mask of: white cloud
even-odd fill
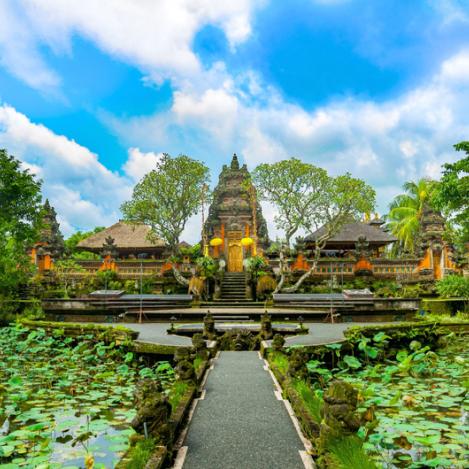
[[[9,152],[21,160],[23,165],[43,180],[43,193],[59,211],[67,235],[73,229],[88,229],[98,224],[109,223],[119,218],[118,206],[132,194],[130,181],[117,174],[110,171],[100,163],[97,156],[88,149],[65,137],[56,134],[44,126],[31,122],[26,116],[7,105],[1,105],[0,110],[0,147],[8,148]]]
[[[143,176],[152,170],[155,169],[157,161],[162,158],[162,153],[157,154],[153,152],[141,152],[139,148],[129,148],[128,153],[129,157],[123,167],[125,174],[129,176],[132,180],[136,182],[140,180]]]
[[[215,25],[223,30],[231,47],[234,48],[250,36],[253,11],[264,3],[251,0],[219,0],[215,1],[209,0],[82,0],[78,2],[59,0],[4,0],[0,5],[0,45],[1,63],[12,73],[32,87],[44,90],[58,87],[60,83],[58,76],[45,62],[39,48],[46,45],[57,54],[72,54],[72,36],[77,34],[91,41],[104,52],[137,67],[158,83],[166,79],[182,80],[203,74],[202,66],[192,49],[194,37],[206,24]]]
[[[4,67],[11,73],[30,86],[30,87],[47,91],[51,91],[60,84],[60,79],[55,72],[49,69],[43,60],[37,46],[35,38],[23,16],[19,14],[13,3],[7,0],[0,2],[0,64]]]
[[[207,155],[226,155],[227,160],[233,151],[238,151],[251,168],[261,162],[278,160],[291,156],[298,156],[320,166],[324,166],[334,174],[350,171],[354,175],[363,178],[377,188],[380,211],[385,211],[389,202],[380,193],[382,187],[400,187],[404,181],[425,176],[438,177],[440,165],[455,158],[451,145],[468,137],[469,119],[465,103],[469,102],[469,82],[464,81],[469,51],[461,51],[441,64],[440,70],[425,83],[394,98],[380,103],[349,98],[335,101],[310,111],[289,103],[251,71],[245,73],[256,87],[242,86],[239,77],[230,76],[224,68],[217,67],[218,87],[212,79],[204,89],[192,86],[181,86],[176,93],[174,103],[170,110],[152,116],[135,119],[107,121],[130,146],[139,141],[159,149],[174,141],[174,135],[190,135],[191,139],[202,142]],[[180,151],[189,151],[191,140],[178,140]],[[153,137],[156,128],[159,134]]]

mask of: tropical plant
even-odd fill
[[[469,242],[469,141],[464,141],[454,145],[455,150],[464,152],[467,156],[453,163],[447,163],[443,165],[443,174],[434,197],[434,203],[457,225],[461,228],[461,236],[463,242]]]
[[[167,246],[171,257],[179,255],[179,240],[189,218],[198,212],[202,204],[208,197],[209,170],[206,165],[185,155],[180,155],[174,158],[165,153],[156,163],[156,168],[145,175],[139,183],[134,187],[132,199],[122,204],[121,209],[127,222],[144,223],[150,226],[150,240],[163,239]],[[179,283],[188,286],[188,281],[177,269],[173,261],[172,269],[176,279]]]
[[[80,259],[99,259],[98,255],[94,253],[83,251],[83,252],[77,249],[78,243],[92,235],[103,231],[106,227],[99,226],[88,232],[77,231],[64,241],[65,253],[65,257],[71,257],[77,260]]]
[[[264,163],[255,168],[252,174],[252,180],[258,191],[260,198],[269,202],[274,205],[278,212],[274,220],[277,227],[285,233],[285,242],[281,247],[279,254],[280,260],[280,279],[275,291],[293,292],[297,290],[308,277],[314,272],[325,244],[346,223],[374,210],[375,200],[375,191],[363,181],[352,177],[348,173],[335,177],[329,176],[325,170],[295,158],[276,163],[270,164]],[[324,227],[324,234],[316,240],[310,269],[299,278],[295,284],[287,287],[284,285],[287,273],[285,254],[290,251],[290,244],[293,237],[301,228],[309,234],[320,228]]]
[[[213,278],[218,269],[218,264],[216,260],[209,256],[202,256],[204,257],[199,257],[196,261],[197,268],[201,276],[207,278]]]
[[[427,204],[431,204],[432,197],[436,187],[436,182],[427,178],[423,178],[416,182],[407,182],[402,186],[406,193],[396,196],[389,206],[390,210],[387,216],[387,225],[391,231],[399,240],[403,248],[413,252],[415,250],[416,240],[420,230],[420,223],[424,208]]]
[[[42,184],[27,170],[23,170],[20,161],[9,155],[6,150],[0,150],[0,297],[8,297],[17,294],[19,285],[27,283],[34,269],[27,251],[37,239],[39,229],[42,218],[41,194],[40,189]]]
[[[68,290],[71,280],[71,273],[76,272],[80,273],[84,271],[83,267],[72,259],[63,259],[58,261],[54,265],[54,272],[56,275],[64,290],[65,298],[69,297]]]
[[[449,275],[436,282],[436,289],[439,295],[443,298],[463,298],[465,301],[469,301],[469,278],[464,276],[456,275]]]
[[[248,257],[246,266],[248,273],[249,271],[254,279],[258,277],[259,275],[267,265],[267,264],[265,260],[262,256],[253,256],[249,258]]]

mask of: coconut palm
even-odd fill
[[[416,182],[406,182],[403,186],[405,193],[396,196],[389,206],[390,211],[387,217],[387,225],[390,230],[400,241],[403,247],[413,252],[415,247],[415,242],[420,229],[420,223],[424,206],[430,203],[431,196],[437,182],[426,178],[423,178]]]

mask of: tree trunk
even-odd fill
[[[280,277],[280,280],[275,289],[273,293],[274,294],[279,293],[282,289],[285,281],[284,262],[284,256],[283,247],[281,247],[279,254]]]
[[[309,270],[302,275],[293,286],[287,287],[280,290],[284,293],[292,293],[296,292],[301,285],[315,270],[321,255],[321,252],[330,236],[330,231],[316,241],[315,253],[314,254],[313,263]]]
[[[172,270],[175,278],[178,283],[184,286],[188,286],[189,284],[189,280],[184,277],[175,266],[173,262],[172,265]]]

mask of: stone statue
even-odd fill
[[[171,427],[169,423],[171,412],[171,406],[159,382],[150,378],[146,378],[139,381],[136,386],[134,396],[134,404],[138,412],[131,423],[132,428],[137,432],[141,434],[145,433],[144,425],[146,422],[147,431],[149,436],[155,438],[158,442],[165,443],[170,439],[171,433]]]
[[[280,334],[279,335],[278,333],[274,335],[272,343],[272,347],[274,351],[280,351],[282,350],[285,343],[285,341],[284,337]]]
[[[306,364],[309,358],[307,353],[303,349],[302,347],[298,347],[293,349],[289,357],[289,362],[288,373],[292,378],[306,379],[308,375]]]
[[[266,340],[271,338],[273,334],[271,319],[267,312],[267,311],[262,315],[261,320],[261,330],[260,334],[262,338],[262,339]]]
[[[357,406],[358,392],[351,384],[344,381],[334,380],[329,386],[324,395],[324,405],[321,413],[323,418],[320,427],[320,434],[318,442],[318,449],[320,454],[326,454],[329,443],[335,440],[350,436],[355,435],[361,424],[360,419],[356,412]]]
[[[175,373],[178,380],[185,381],[194,381],[195,377],[195,372],[190,349],[187,347],[178,347],[174,355],[174,359],[176,363],[175,369]]]
[[[209,339],[214,339],[216,336],[215,325],[215,321],[213,317],[210,312],[211,311],[208,311],[203,320],[204,324],[204,331],[203,336]]]

